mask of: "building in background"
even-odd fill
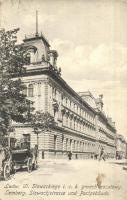
[[[124,137],[122,136],[124,135],[119,135],[121,134],[117,135],[116,142],[116,159],[125,159],[127,156],[127,142],[126,142]]]
[[[39,147],[40,157],[43,153],[46,157],[55,158],[53,157],[61,158],[67,156],[67,152],[71,151],[73,153],[73,157],[78,158],[92,158],[95,154],[99,154],[100,149],[103,147],[108,158],[114,158],[116,154],[116,130],[115,125],[112,121],[111,118],[107,118],[103,110],[103,95],[100,95],[96,100],[93,96],[89,91],[77,93],[65,82],[61,76],[61,69],[57,65],[57,60],[58,54],[56,50],[51,50],[49,43],[43,34],[36,33],[35,35],[25,37],[23,45],[26,50],[25,55],[27,62],[26,69],[26,74],[22,78],[27,87],[24,92],[28,98],[34,102],[35,110],[41,110],[44,112],[48,112],[52,116],[53,116],[57,125],[56,127],[48,132],[42,133],[39,134]],[[20,140],[25,139],[30,145],[32,148],[37,142],[37,138],[33,131],[31,127],[26,124],[16,124],[16,130],[15,137]]]

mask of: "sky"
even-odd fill
[[[127,0],[51,0],[0,0],[1,4],[0,13],[0,25],[8,30],[19,27],[20,29],[18,36],[18,41],[21,42],[25,34],[27,35],[35,33],[35,14],[37,9],[39,14],[38,18],[39,22],[39,32],[43,32],[50,44],[52,49],[57,50],[59,55],[57,64],[62,70],[62,76],[64,79],[76,92],[90,90],[96,98],[99,94],[103,94],[104,108],[105,113],[115,121],[118,134],[122,134],[127,140],[127,119],[126,115],[127,111]]]

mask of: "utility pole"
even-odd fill
[[[2,2],[0,0],[0,30],[2,27]]]
[[[35,34],[37,38],[38,34],[38,11],[36,9],[36,34]]]

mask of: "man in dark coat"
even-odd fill
[[[68,154],[69,161],[70,159],[71,161],[72,155],[71,150]]]

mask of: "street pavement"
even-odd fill
[[[25,170],[27,169],[17,171],[15,175],[11,175],[11,178],[7,181],[0,181],[0,200],[27,200],[31,200],[35,199],[40,200],[102,200],[127,200],[127,170],[122,169],[126,166],[126,161],[120,161],[110,160],[106,161],[88,160],[67,160],[63,159],[51,160],[45,159],[40,161],[38,169],[29,173]]]

